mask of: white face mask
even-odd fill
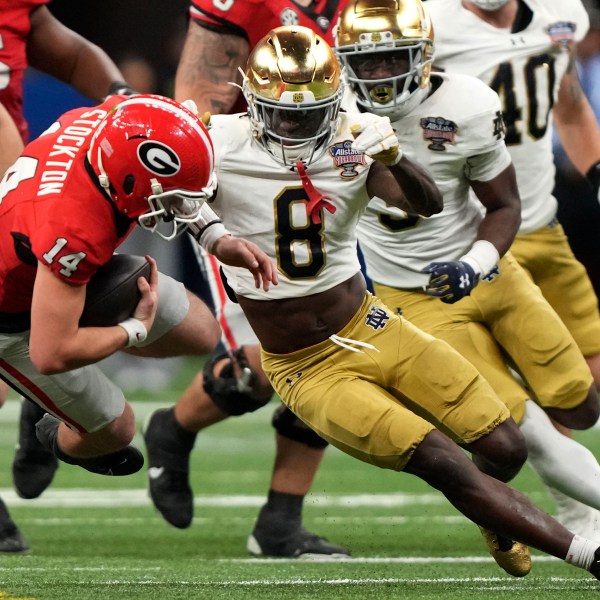
[[[493,10],[497,10],[501,8],[509,2],[509,0],[468,0],[468,2],[475,5],[483,10],[491,11]]]

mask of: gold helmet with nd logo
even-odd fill
[[[368,112],[388,117],[394,121],[406,114],[421,102],[428,89],[433,55],[433,27],[421,0],[355,0],[347,4],[340,14],[336,30],[335,51],[345,69],[345,77],[356,98],[358,105]]]
[[[249,57],[243,80],[242,90],[248,104],[254,136],[277,161],[286,165],[292,165],[298,161],[303,161],[308,164],[320,156],[336,129],[339,109],[343,93],[340,65],[331,47],[309,28],[298,26],[283,26],[271,30],[256,46]]]

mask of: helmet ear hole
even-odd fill
[[[128,174],[124,179],[122,187],[125,193],[128,195],[132,193],[134,188],[135,182],[135,178],[132,174]]]

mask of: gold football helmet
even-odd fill
[[[326,145],[335,132],[343,90],[340,65],[331,47],[309,28],[298,26],[283,26],[274,29],[258,42],[248,59],[243,79],[242,91],[247,102],[254,136],[279,163],[290,165],[301,160],[308,164],[326,150]]]
[[[427,93],[433,57],[433,28],[429,17],[420,0],[351,0],[342,11],[337,24],[335,50],[345,69],[345,76],[355,95],[357,103],[367,111],[389,117],[392,121],[403,116],[419,104]]]

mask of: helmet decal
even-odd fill
[[[165,144],[155,141],[146,141],[138,146],[137,150],[138,156],[143,165],[151,172],[162,177],[167,177],[175,175],[180,169],[181,165],[181,161],[175,151]]]

